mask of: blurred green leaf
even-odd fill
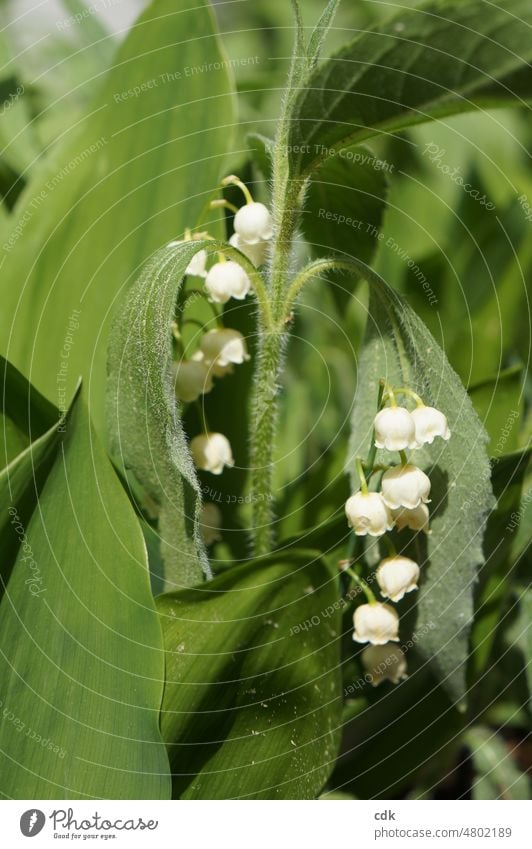
[[[530,449],[493,459],[491,477],[494,494],[497,500],[497,507],[491,514],[487,523],[484,541],[485,563],[480,571],[475,597],[475,619],[471,634],[470,674],[473,682],[480,680],[490,661],[499,624],[507,628],[506,623],[501,621],[503,605],[511,590],[515,560],[511,553],[514,540],[515,522],[512,518],[519,507],[523,483],[530,458]],[[489,697],[484,694],[482,698],[483,703],[489,701]]]
[[[517,767],[512,759],[512,753],[510,749],[496,733],[488,728],[478,726],[466,732],[465,739],[471,750],[476,776],[473,786],[473,798],[477,800],[482,799],[504,800],[529,798],[529,785],[527,777]]]
[[[359,360],[358,383],[354,404],[348,468],[356,491],[360,487],[354,464],[356,457],[366,458],[370,447],[380,379],[384,379],[393,386],[408,386],[419,394],[427,404],[441,409],[447,417],[452,435],[448,444],[439,439],[415,452],[415,463],[431,475],[431,535],[416,535],[417,559],[422,566],[422,579],[416,603],[417,619],[415,636],[417,648],[428,660],[454,699],[460,702],[465,696],[465,666],[468,654],[468,637],[473,617],[473,591],[478,568],[483,562],[482,543],[483,529],[488,515],[495,505],[490,484],[490,468],[486,448],[487,436],[462,384],[429,331],[404,300],[369,269],[364,274],[371,287],[366,335]],[[379,450],[376,462],[397,461],[397,456]],[[409,535],[408,531],[398,537],[399,542]]]
[[[488,433],[490,439],[488,447],[490,455],[508,454],[517,449],[519,441],[519,430],[524,404],[523,370],[522,366],[517,366],[502,371],[492,379],[485,380],[470,387],[468,391],[476,411]]]
[[[164,574],[159,576],[166,590],[199,582],[210,570],[199,530],[201,499],[199,484],[186,442],[177,404],[171,371],[173,355],[171,329],[178,295],[186,269],[192,258],[207,243],[196,241],[187,241],[167,246],[156,253],[122,302],[109,341],[107,419],[111,453],[121,468],[132,475],[159,509],[159,528]]]
[[[5,797],[22,799],[167,798],[170,792],[168,762],[158,725],[164,673],[161,633],[149,587],[145,549],[137,520],[79,401],[67,421],[61,452],[44,486],[38,509],[21,532],[21,547],[0,610],[0,630],[3,721],[0,727],[1,791]]]
[[[72,310],[80,310],[79,324],[70,352],[67,391],[74,386],[80,374],[90,375],[87,397],[97,428],[102,428],[106,343],[116,299],[155,249],[193,225],[216,187],[231,137],[233,97],[227,66],[220,48],[210,5],[204,0],[156,0],[130,31],[89,113],[59,146],[20,202],[11,234],[5,239],[0,294],[3,306],[0,322],[0,342],[5,353],[50,399],[56,397],[58,364]],[[218,213],[204,224],[217,230]]]
[[[379,243],[378,237],[386,207],[388,184],[385,168],[387,164],[378,159],[368,147],[349,148],[346,156],[325,160],[317,172],[313,173],[306,198],[302,222],[302,229],[315,257],[328,256],[332,253],[356,258],[366,263],[371,263]],[[355,274],[348,278],[333,274],[334,282],[333,293],[339,309],[343,311],[356,281]]]
[[[289,141],[292,174],[304,173],[342,144],[354,144],[381,132],[394,132],[410,125],[472,109],[479,105],[493,105],[532,96],[532,83],[527,62],[532,58],[532,46],[529,35],[532,13],[528,0],[508,0],[499,6],[491,5],[489,17],[482,1],[445,0],[419,10],[401,12],[386,24],[361,34],[318,68],[310,78],[294,106]],[[523,76],[514,81],[512,76],[523,69]]]
[[[316,552],[299,550],[239,566],[199,588],[158,597],[157,602],[165,637],[167,675],[161,725],[168,746],[174,779],[174,798],[316,799],[333,767],[337,749],[341,706],[339,654],[340,594],[337,572],[328,568]]]

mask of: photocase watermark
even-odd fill
[[[203,74],[207,74],[223,70],[256,65],[262,61],[257,55],[227,59],[194,66],[186,66],[181,69],[173,71],[167,71],[123,91],[114,93],[113,98],[115,103],[125,102],[133,98],[137,98],[150,91],[165,85]]]
[[[408,253],[405,249],[400,246],[392,236],[387,237],[374,225],[368,225],[367,232],[377,240],[383,243],[383,245],[397,255],[399,259],[405,263],[421,286],[425,294],[430,305],[435,307],[438,303],[438,298],[432,289],[426,276],[412,257]]]
[[[509,414],[504,426],[501,431],[501,433],[494,450],[494,454],[498,455],[502,454],[506,443],[512,432],[513,428],[519,417],[519,411],[515,410],[511,410],[510,414]]]
[[[16,733],[24,736],[29,740],[58,756],[59,758],[64,759],[67,753],[63,747],[57,744],[49,737],[44,737],[27,724],[10,709],[6,706],[4,702],[0,699],[1,716],[4,721],[11,724]]]
[[[362,688],[367,684],[373,684],[374,678],[379,678],[388,669],[397,663],[396,657],[390,651],[390,656],[381,661],[374,669],[374,673],[366,672],[359,678],[345,687],[343,693],[346,698]],[[427,623],[424,627],[414,633],[413,636],[402,643],[392,643],[396,647],[406,656],[409,651],[418,643],[421,638],[436,627],[435,623],[431,621]]]
[[[29,223],[45,202],[48,197],[64,180],[68,176],[82,163],[89,157],[104,147],[108,142],[107,138],[102,136],[75,156],[64,166],[51,177],[46,182],[43,188],[33,198],[29,203],[24,213],[11,233],[9,237],[2,245],[4,252],[9,253],[21,237]]]
[[[0,108],[0,117],[7,113],[25,92],[25,87],[21,82],[17,87],[14,92],[11,92],[7,98],[3,102]]]
[[[506,530],[513,533],[519,526],[525,513],[527,505],[532,501],[532,487],[530,487],[525,494],[517,511],[513,511],[510,516],[510,520],[505,529]]]
[[[79,318],[82,312],[77,309],[73,309],[71,315],[69,316],[65,335],[60,353],[60,359],[58,372],[56,374],[56,378],[58,409],[63,417],[68,410],[67,386],[71,352],[75,342],[74,335],[80,326]],[[66,432],[66,424],[64,419],[58,428],[58,432],[62,433]]]
[[[528,221],[532,221],[532,207],[526,194],[519,195],[518,201],[522,209],[525,214],[525,219]]]
[[[462,188],[471,198],[475,200],[489,211],[495,210],[495,204],[489,201],[485,193],[481,195],[480,190],[465,181],[460,172],[460,166],[452,167],[443,161],[447,151],[434,142],[429,142],[423,151],[423,156],[427,156],[432,163],[435,164],[439,171],[451,179],[454,183]]]
[[[257,493],[242,495],[238,495],[222,492],[206,484],[201,486],[201,490],[204,498],[211,502],[239,505],[255,503],[263,501],[273,502],[273,495],[270,493],[265,494]]]
[[[19,560],[26,565],[29,575],[24,582],[32,596],[39,597],[46,591],[41,571],[35,559],[32,548],[27,538],[26,530],[16,508],[13,506],[7,509],[12,525],[21,545],[21,556],[19,556]]]
[[[123,0],[101,0],[91,5],[87,6],[80,11],[70,16],[64,18],[56,22],[56,28],[60,31],[64,31],[83,22],[85,20],[97,14],[101,11],[117,6],[123,2]]]
[[[306,155],[312,155],[327,158],[332,158],[337,157],[356,164],[367,165],[378,171],[383,171],[391,174],[394,170],[395,166],[391,163],[385,160],[379,159],[361,149],[345,147],[338,149],[320,144],[303,144],[301,145],[287,145],[286,150],[287,154]]]

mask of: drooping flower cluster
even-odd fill
[[[174,339],[179,356],[172,365],[175,393],[178,400],[189,404],[213,389],[215,379],[223,378],[233,373],[234,368],[250,359],[244,338],[239,331],[223,326],[218,305],[225,305],[231,298],[242,300],[250,293],[252,286],[250,276],[240,262],[227,258],[222,248],[217,254],[216,260],[209,265],[210,251],[201,248],[188,264],[184,275],[203,279],[204,294],[216,316],[218,327],[203,333],[194,354],[185,356],[180,329],[174,322]],[[223,199],[209,203],[210,208],[226,206],[234,212],[234,233],[229,240],[230,247],[238,249],[256,268],[265,262],[268,246],[273,234],[272,222],[269,210],[261,203],[254,201],[247,187],[236,177],[232,175],[222,180],[222,186],[235,185],[241,189],[246,202],[239,210]],[[219,476],[225,468],[235,465],[230,442],[224,434],[211,431],[206,426],[204,431],[190,440],[190,451],[196,468]],[[221,517],[215,504],[204,504],[200,529],[207,545],[220,539],[219,529]],[[197,233],[187,230],[184,237],[185,242],[211,238],[207,232]]]
[[[432,442],[437,436],[447,441],[451,434],[444,414],[433,407],[426,406],[418,395],[410,390],[388,388],[382,396],[383,405],[374,418],[374,443],[370,468],[357,459],[357,465],[360,481],[360,490],[349,497],[345,505],[347,519],[356,536],[380,537],[394,528],[429,532],[429,510],[431,482],[427,474],[408,459],[405,452],[410,449],[414,450]],[[386,680],[397,682],[406,676],[406,661],[402,651],[393,644],[399,641],[399,616],[390,604],[377,601],[365,581],[354,575],[366,593],[369,602],[355,609],[353,641],[372,644],[362,654],[362,661],[374,685]],[[408,557],[396,554],[391,543],[388,544],[394,553],[380,562],[374,575],[382,597],[394,603],[399,602],[405,594],[417,589],[420,575],[420,565]],[[374,466],[375,448],[400,453],[400,464],[395,466]],[[395,394],[404,394],[416,399],[416,408],[412,412],[396,403]],[[379,491],[369,491],[368,479],[377,472],[382,472]]]

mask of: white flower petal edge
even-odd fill
[[[412,417],[414,420],[416,432],[416,440],[419,447],[425,444],[432,444],[435,438],[439,436],[446,441],[450,440],[451,433],[445,415],[436,408],[423,405],[416,408],[412,413]]]
[[[417,589],[420,572],[419,564],[409,558],[399,555],[392,557],[386,558],[382,560],[376,572],[376,577],[382,596],[389,599],[394,602],[400,601],[404,596],[407,593]]]
[[[251,284],[249,277],[239,264],[230,260],[214,264],[207,274],[205,281],[205,287],[212,301],[216,303],[226,303],[231,297],[241,301],[246,297],[250,290]]]
[[[223,367],[233,364],[241,364],[250,359],[248,354],[245,340],[243,336],[239,331],[228,328],[210,330],[202,336],[200,343],[200,349],[207,363]]]
[[[185,402],[190,402],[196,400],[203,394],[210,392],[213,387],[213,379],[210,371],[208,365],[203,362],[192,359],[190,360],[183,360],[173,363],[175,393],[178,399]]]
[[[234,460],[232,454],[230,443],[224,435],[220,433],[213,432],[197,436],[192,439],[190,445],[190,450],[195,464],[198,469],[217,475],[221,474],[226,466],[230,467],[234,466]]]
[[[425,504],[420,504],[417,508],[411,509],[402,507],[391,512],[394,519],[396,527],[400,531],[406,528],[416,531],[423,531],[429,534],[429,510]]]
[[[239,209],[235,215],[233,226],[240,239],[250,245],[257,244],[258,242],[271,239],[273,232],[272,222],[270,212],[264,204],[257,202],[253,202],[247,204]]]
[[[386,407],[378,412],[374,419],[375,437],[375,444],[377,448],[386,449],[390,451],[399,451],[417,447],[415,428],[415,423],[410,412],[405,407]]]
[[[345,511],[349,526],[353,529],[354,533],[359,536],[380,536],[393,527],[393,520],[389,509],[384,502],[380,493],[368,493],[358,492],[351,496],[345,504]]]
[[[229,240],[229,244],[233,247],[237,249],[247,257],[253,265],[257,268],[264,264],[267,258],[269,242],[265,240],[252,244],[250,244],[242,240],[238,233],[234,233]]]
[[[383,645],[371,645],[364,649],[361,656],[362,663],[367,673],[370,677],[370,684],[375,687],[388,680],[394,684],[398,684],[399,682],[407,677],[407,664],[405,656],[402,650],[397,646],[391,643],[387,643]]]
[[[374,645],[383,645],[390,641],[396,642],[400,639],[398,635],[399,619],[397,612],[389,605],[378,602],[360,605],[354,612],[354,627],[353,640],[361,643],[370,642]]]
[[[397,466],[385,472],[382,478],[381,489],[383,499],[389,508],[394,509],[401,507],[412,509],[416,508],[422,503],[429,503],[429,497],[431,485],[429,477],[420,469],[412,464],[406,464],[402,466]]]

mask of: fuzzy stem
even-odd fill
[[[253,511],[253,548],[255,556],[270,552],[273,542],[273,497],[272,493],[273,471],[273,455],[278,416],[278,385],[282,366],[285,337],[285,333],[276,330],[269,332],[264,329],[259,333],[259,346],[257,354],[257,366],[251,412],[251,453],[250,457],[251,475],[251,487]]]

